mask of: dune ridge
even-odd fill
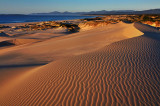
[[[90,52],[54,61],[42,67],[31,70],[32,74],[29,75],[17,83],[16,87],[14,87],[6,92],[6,94],[0,97],[0,103],[3,105],[13,105],[11,104],[20,105],[53,105],[57,106],[62,105],[69,105],[67,106],[76,105],[84,106],[95,105],[101,106],[109,105],[107,106],[114,105],[160,105],[160,89],[159,91],[160,85],[160,62],[160,40],[157,38],[160,38],[160,33],[156,30],[147,26],[135,22],[134,27],[143,32],[142,36],[136,36],[132,38],[126,39],[126,38],[119,41],[110,43],[110,44]]]
[[[134,30],[133,31],[129,29],[133,29],[133,24],[118,23],[118,24],[109,25],[105,27],[99,27],[91,30],[79,32],[80,33],[71,34],[66,36],[62,36],[33,44],[17,48],[12,48],[1,51],[0,52],[0,59],[3,60],[3,63],[0,63],[0,65],[13,64],[15,60],[16,62],[16,64],[32,64],[36,63],[38,64],[54,61],[58,59],[64,58],[70,56],[78,55],[94,51],[112,43],[121,40],[126,39],[131,37],[130,34],[132,37],[143,35],[144,34],[134,28]],[[133,36],[132,34],[134,32],[136,32],[137,33]],[[4,60],[4,57],[11,57],[9,58],[5,58]]]

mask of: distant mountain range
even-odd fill
[[[131,10],[115,10],[109,11],[105,10],[97,11],[83,12],[70,12],[66,11],[64,12],[60,12],[56,11],[47,13],[38,13],[24,14],[0,14],[1,15],[125,15],[129,14],[127,15],[132,14],[136,14],[134,15],[139,14],[159,14],[160,16],[160,9],[152,9],[148,10],[139,11]]]
[[[67,12],[60,12],[56,11],[47,13],[33,13],[29,15],[115,15],[130,14],[160,14],[160,9],[151,9],[149,10],[138,11],[132,10],[118,10],[108,11],[104,10],[98,11],[82,12],[71,12],[65,11]]]

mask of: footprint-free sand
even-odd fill
[[[9,47],[2,47],[0,50],[0,75],[1,79],[0,84],[0,105],[8,106],[13,105],[21,106],[30,105],[41,105],[64,106],[94,106],[136,105],[160,105],[160,32],[152,27],[138,23],[127,24],[121,22],[116,24],[112,24],[105,26],[98,27],[72,34],[57,37],[42,41],[33,40],[14,40],[17,45],[16,41],[24,43],[24,41],[28,43]]]

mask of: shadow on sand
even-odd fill
[[[0,65],[0,69],[5,68],[14,68],[27,67],[40,66],[48,64],[46,63],[40,63],[38,64],[25,64],[11,65]]]
[[[145,34],[141,36],[152,38],[150,39],[152,39],[160,41],[160,31],[158,31],[158,29],[154,27],[144,24],[140,23],[134,23],[135,28],[136,28]]]

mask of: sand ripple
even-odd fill
[[[160,47],[160,42],[157,38],[155,39],[153,35],[159,36],[159,32],[146,33],[148,32],[144,30],[144,35],[116,42],[106,46],[96,51],[89,53],[76,56],[50,63],[44,66],[37,69],[32,70],[32,74],[26,77],[18,84],[9,91],[7,92],[8,96],[1,97],[0,102],[3,105],[45,105],[62,106],[60,105],[69,106],[76,105],[86,106],[95,105],[100,106],[111,105],[115,106],[116,105],[160,105]],[[143,30],[144,25],[136,23],[135,27],[139,28],[139,30]]]

